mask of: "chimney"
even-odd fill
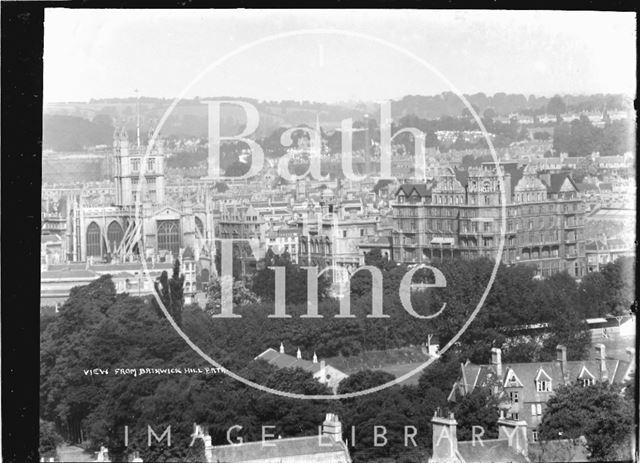
[[[598,352],[598,359],[600,362],[600,370],[601,380],[608,380],[608,375],[606,363],[606,349],[604,344],[595,344],[595,348]]]
[[[312,362],[314,363],[318,363],[318,359],[316,354],[314,351],[313,355],[313,359]]]
[[[514,420],[506,418],[504,414],[504,410],[500,410],[500,417],[497,423],[499,430],[499,439],[508,439],[508,445],[515,451],[526,456],[528,452],[527,422],[523,420]]]
[[[504,183],[505,194],[506,202],[507,204],[511,204],[512,200],[512,193],[511,174],[507,172],[504,175],[503,183]]]
[[[328,436],[336,442],[342,442],[342,424],[340,421],[338,416],[332,413],[327,413],[325,420],[322,425],[322,436]]]
[[[501,379],[502,375],[501,348],[492,348],[491,351],[491,365],[493,365],[496,371],[497,374]]]
[[[296,356],[297,358],[298,359],[302,359],[302,357],[300,349],[298,347],[297,352]]]
[[[456,434],[457,423],[452,412],[446,418],[437,408],[431,421],[432,425],[432,456],[431,461],[442,461],[453,462],[461,460],[457,457],[458,453],[457,432]]]
[[[557,361],[560,363],[563,376],[566,380],[568,374],[567,367],[567,348],[563,345],[558,345],[556,349],[557,357]]]
[[[279,350],[279,353],[283,354],[285,353],[283,343],[281,342]]]

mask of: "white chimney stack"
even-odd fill
[[[285,353],[283,343],[281,342],[279,350],[280,353],[283,354]]]
[[[497,374],[500,378],[502,375],[501,348],[492,348],[491,351],[491,363],[495,368]]]
[[[313,356],[313,363],[318,363],[318,359],[316,354],[314,351]]]
[[[604,344],[595,344],[595,348],[598,352],[598,359],[600,362],[600,366],[601,380],[605,380],[608,379],[608,375],[606,363],[606,349]]]
[[[331,438],[336,442],[342,442],[342,424],[339,419],[338,416],[332,413],[327,413],[324,421],[322,427],[322,434]]]
[[[299,347],[297,350],[297,355],[296,353],[297,359],[302,359],[302,357],[301,352]]]

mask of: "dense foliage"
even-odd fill
[[[107,446],[116,460],[136,449],[145,461],[201,461],[202,443],[189,447],[194,422],[206,426],[215,444],[226,444],[226,430],[235,423],[243,426],[241,434],[245,441],[260,440],[262,424],[276,424],[276,436],[314,435],[326,412],[337,412],[344,424],[345,437],[351,440],[350,425],[356,426],[353,459],[359,463],[384,458],[422,461],[431,444],[430,420],[436,407],[446,407],[452,383],[457,377],[461,360],[488,363],[490,349],[514,338],[505,326],[549,321],[551,329],[549,336],[538,343],[528,338],[505,349],[504,358],[529,355],[531,348],[541,360],[552,357],[558,339],[567,344],[570,359],[583,357],[588,340],[579,321],[597,309],[599,315],[623,306],[633,295],[627,272],[632,262],[620,261],[602,271],[612,291],[600,296],[590,276],[579,284],[563,273],[542,281],[534,280],[530,267],[499,267],[494,285],[477,317],[459,341],[435,364],[424,370],[416,386],[395,386],[378,393],[339,402],[295,401],[256,391],[223,374],[115,374],[115,368],[187,368],[210,367],[176,333],[152,300],[117,293],[111,279],[106,275],[86,286],[74,288],[59,313],[48,318],[41,335],[41,419],[52,422],[67,438],[76,439],[71,430],[81,427],[90,447]],[[319,303],[320,320],[300,318],[306,311],[306,273],[292,263],[286,286],[296,300],[286,306],[290,319],[272,319],[273,303],[266,291],[260,299],[253,291],[272,275],[260,271],[252,283],[238,282],[234,288],[234,310],[242,319],[212,319],[209,314],[218,311],[219,285],[212,284],[207,311],[193,305],[182,306],[181,275],[163,276],[158,286],[159,297],[193,343],[225,367],[254,382],[282,390],[310,394],[331,393],[303,370],[280,370],[254,358],[266,349],[283,343],[291,355],[299,347],[307,360],[315,350],[319,357],[348,356],[370,350],[423,344],[429,334],[437,334],[443,346],[460,328],[476,306],[494,266],[491,260],[445,262],[437,265],[447,277],[447,287],[414,292],[411,301],[419,314],[433,313],[448,302],[441,316],[429,321],[414,318],[403,309],[398,293],[399,281],[408,269],[374,253],[365,257],[368,264],[379,267],[383,275],[384,312],[390,319],[367,319],[371,309],[371,278],[363,271],[352,279],[351,311],[355,319],[335,319],[340,304],[329,297]],[[379,371],[361,371],[339,385],[342,392],[362,390],[389,381],[392,375]],[[457,402],[458,412],[489,422],[494,418],[494,405],[486,398],[474,396]],[[157,444],[147,447],[147,424],[159,435],[171,424],[173,447]],[[388,446],[372,447],[374,425],[386,426]],[[404,425],[417,426],[416,448],[404,446]],[[416,273],[415,281],[433,279],[429,271]],[[123,426],[129,426],[129,445],[125,450]],[[621,302],[615,306],[603,300],[615,294]],[[469,426],[460,415],[461,433]],[[110,370],[102,375],[92,369]]]
[[[549,400],[539,428],[540,438],[545,440],[568,439],[576,439],[582,435],[586,438],[591,460],[596,461],[616,461],[629,459],[630,455],[628,445],[633,431],[634,415],[634,402],[620,394],[620,385],[612,385],[600,383],[586,387],[579,385],[561,386]]]

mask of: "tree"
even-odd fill
[[[183,289],[185,276],[180,274],[180,263],[177,259],[174,263],[173,271],[171,279],[169,279],[166,271],[163,271],[158,281],[154,282],[154,286],[156,293],[160,298],[164,306],[167,310],[178,326],[182,326],[182,312],[184,301]],[[153,304],[159,314],[163,313],[154,297]]]
[[[56,448],[63,443],[63,437],[56,431],[54,423],[40,419],[39,422],[39,453],[41,457],[55,456]]]
[[[251,164],[240,162],[242,161],[236,161],[227,167],[225,171],[225,175],[229,177],[239,177],[246,174],[249,170]]]
[[[457,431],[458,439],[462,441],[468,441],[472,440],[472,426],[482,426],[485,432],[484,436],[489,439],[498,437],[498,432],[497,423],[499,416],[498,401],[488,388],[477,387],[470,393],[458,398],[453,409],[454,414],[458,423]]]
[[[239,307],[260,302],[260,298],[249,289],[246,286],[244,280],[235,280],[233,283],[233,303],[234,307]],[[221,283],[220,278],[212,278],[208,287],[207,296],[206,311],[211,314],[216,314],[220,313],[221,307]]]
[[[627,446],[633,430],[634,414],[634,404],[625,399],[620,393],[620,385],[604,383],[596,383],[595,385],[584,387],[577,384],[560,386],[548,402],[539,429],[540,440],[576,439],[583,435],[587,441],[587,447],[591,453],[590,458],[595,461],[606,461],[628,459],[628,450]]]
[[[555,95],[555,96],[551,98],[547,104],[547,113],[552,115],[559,116],[565,113],[567,108],[565,103],[563,99],[559,95]]]
[[[483,118],[486,119],[493,120],[497,115],[496,111],[492,108],[486,108],[483,114]]]
[[[338,390],[338,394],[346,394],[346,393],[362,391],[384,384],[394,380],[395,376],[387,372],[376,370],[363,370],[351,375],[339,383]]]

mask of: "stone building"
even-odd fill
[[[544,277],[565,270],[577,278],[585,274],[584,207],[578,189],[568,173],[538,173],[533,169],[520,167],[514,162],[501,163],[502,183],[497,169],[493,162],[488,162],[479,167],[463,171],[446,168],[440,169],[430,183],[401,185],[396,194],[396,200],[392,205],[395,230],[392,236],[392,254],[395,261],[410,263],[428,263],[435,259],[487,257],[497,258],[501,236],[503,184],[506,214],[505,240],[501,258],[504,264],[526,263],[535,265],[539,276]]]

